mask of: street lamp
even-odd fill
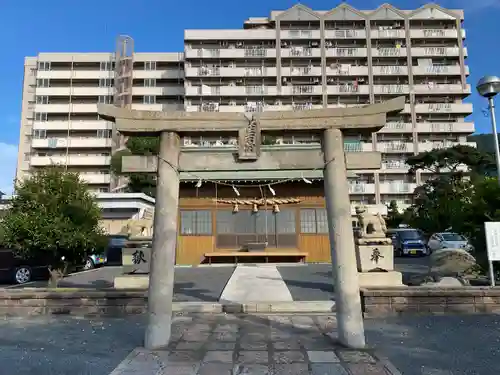
[[[488,99],[494,142],[495,148],[496,161],[497,169],[497,177],[500,185],[500,153],[497,130],[496,123],[495,113],[494,98],[500,91],[500,79],[496,76],[486,76],[480,79],[476,87],[477,90],[480,95]]]

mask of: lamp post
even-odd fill
[[[497,130],[495,114],[494,98],[500,91],[500,79],[496,76],[485,76],[480,79],[476,87],[477,90],[480,95],[488,99],[491,120],[492,130],[494,140],[496,160],[497,170],[497,178],[500,185],[500,153]]]

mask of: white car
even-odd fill
[[[442,232],[440,233],[436,233],[431,236],[428,241],[428,247],[431,252],[441,249],[449,248],[464,249],[469,252],[473,252],[473,248],[465,237],[459,234],[451,232]]]

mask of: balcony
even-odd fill
[[[373,29],[370,31],[370,35],[371,39],[405,39],[406,35],[405,30],[403,29]]]
[[[397,84],[393,84],[389,85],[375,85],[373,86],[374,94],[390,94],[394,95],[401,94],[409,94],[409,85]]]
[[[378,132],[381,133],[410,133],[413,131],[413,127],[412,123],[398,122],[389,122]]]
[[[302,58],[300,57],[315,58],[313,57],[320,58],[321,56],[321,49],[319,48],[303,47],[293,47],[289,48],[282,48],[281,51],[281,57],[286,58]]]
[[[430,65],[426,66],[413,66],[413,75],[424,75],[426,76],[431,75],[453,75],[457,76],[461,74],[461,70],[460,65]],[[465,65],[465,74],[469,76],[469,67]]]
[[[75,121],[69,120],[67,121],[52,121],[38,122],[34,122],[33,127],[34,129],[55,130],[65,131],[72,130],[104,130],[113,128],[113,123],[101,120],[91,121],[93,120],[85,121]]]
[[[184,79],[184,71],[180,69],[168,69],[164,70],[133,70],[133,78],[136,79],[175,79],[180,80]]]
[[[348,64],[332,64],[326,67],[326,75],[329,76],[368,76],[368,66],[359,66]]]
[[[108,78],[113,79],[115,74],[114,71],[110,71],[90,70],[73,70],[72,73],[72,78],[75,79],[95,79]]]
[[[373,74],[376,75],[387,75],[396,76],[400,75],[404,76],[408,75],[408,70],[407,66],[403,66],[397,65],[395,66],[389,65],[385,66],[373,66]]]
[[[418,144],[418,152],[430,151],[436,149],[444,149],[453,147],[459,145],[463,145],[472,147],[476,147],[476,143],[474,142],[457,142],[445,140],[443,141],[434,141],[430,140],[432,141],[425,141]]]
[[[372,48],[372,56],[375,57],[403,57],[407,56],[407,49],[403,47],[399,48],[393,47],[381,47],[377,48]]]
[[[68,102],[64,104],[36,104],[34,110],[34,112],[47,113],[67,113],[71,112],[71,106]]]
[[[346,140],[344,142],[344,151],[347,152],[361,152],[366,151],[364,152],[369,152],[373,151],[373,146],[371,142],[352,141]]]
[[[384,173],[402,174],[402,173],[406,174],[408,171],[409,167],[405,162],[404,160],[383,160],[382,163],[381,168],[381,172]]]
[[[385,153],[413,153],[413,148],[414,150],[413,144],[412,142],[396,141],[382,141],[377,143],[377,151],[379,151]]]
[[[360,94],[369,95],[369,85],[365,84],[358,84],[355,82],[348,83],[337,85],[327,85],[327,92],[329,95],[350,94]]]
[[[276,58],[276,48],[226,48],[224,49],[187,49],[185,52],[185,58],[188,59],[205,59],[213,58],[218,59],[222,58],[226,59],[247,58]]]
[[[264,77],[268,76],[275,77],[276,75],[276,67],[208,67],[191,67],[186,69],[185,73],[187,77],[202,77],[206,76],[227,77]]]
[[[417,185],[414,183],[410,183],[399,181],[393,181],[389,182],[381,182],[379,188],[381,194],[412,194],[415,189]]]
[[[365,48],[340,47],[332,47],[330,48],[326,48],[326,57],[367,57],[367,49]]]
[[[256,86],[212,86],[205,85],[201,86],[190,86],[186,87],[186,95],[193,96],[256,96],[269,95],[274,96],[278,95],[276,86],[264,86],[260,85]]]
[[[413,57],[425,57],[444,56],[448,56],[459,57],[459,47],[414,47],[410,50]],[[464,56],[468,55],[467,54],[467,50],[464,46]]]
[[[133,87],[132,91],[133,95],[144,96],[152,95],[155,96],[184,96],[184,86],[176,85],[170,85],[172,86],[152,87]]]
[[[294,85],[290,86],[282,86],[281,91],[281,95],[288,95],[286,96],[295,95],[322,95],[323,91],[321,85]]]
[[[114,89],[111,87],[82,87],[74,86],[71,88],[71,92],[73,96],[109,96],[114,94]]]
[[[474,123],[472,122],[445,122],[441,123],[431,122],[424,122],[420,123],[417,123],[417,132],[422,133],[460,133],[471,134],[475,132]]]
[[[36,78],[41,79],[45,78],[48,79],[66,79],[68,80],[72,78],[72,70],[67,69],[69,70],[38,70],[36,74]]]
[[[48,166],[56,164],[64,165],[79,166],[99,166],[110,165],[111,156],[89,155],[82,156],[70,155],[56,155],[54,156],[31,156],[30,166]]]
[[[303,39],[308,40],[313,39],[317,40],[321,39],[320,30],[280,30],[280,36],[281,40],[299,39]]]
[[[366,39],[366,30],[364,29],[354,29],[334,30],[326,29],[325,32],[325,39]]]
[[[132,109],[137,110],[156,111],[161,111],[164,109],[163,108],[162,104],[147,104],[137,103],[133,103],[132,105]]]
[[[93,104],[72,104],[71,107],[73,113],[97,113],[97,103]]]
[[[322,71],[321,67],[317,66],[307,66],[305,67],[282,67],[281,70],[281,76],[321,76],[322,72]]]
[[[110,148],[112,145],[112,140],[107,138],[99,138],[87,137],[85,138],[69,138],[69,142],[67,138],[56,138],[34,139],[32,141],[32,147],[35,148],[55,148],[53,149],[62,148]]]
[[[458,39],[458,29],[410,29],[410,37],[417,39],[428,39],[426,38],[433,39]]]
[[[83,182],[89,184],[109,184],[111,181],[111,175],[109,174],[89,173],[80,173],[80,177]]]
[[[69,85],[71,84],[68,81],[68,87],[37,87],[36,90],[36,95],[59,96],[67,96],[69,97],[71,95],[72,89]]]
[[[438,84],[431,82],[425,84],[416,84],[413,86],[415,94],[460,94],[471,95],[471,86],[467,84],[465,88],[460,84]]]
[[[375,184],[371,183],[350,183],[349,186],[349,193],[352,194],[375,194]]]
[[[429,103],[423,104],[425,103],[415,104],[415,109],[416,113],[445,113],[470,114],[473,112],[473,108],[472,103]],[[409,107],[405,106],[405,113]]]

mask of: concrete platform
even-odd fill
[[[395,271],[388,272],[362,272],[358,273],[359,277],[359,284],[360,288],[367,288],[390,287],[407,287],[403,283],[402,273]]]
[[[113,285],[115,289],[148,289],[149,285],[149,275],[122,275],[114,278],[114,285]]]

